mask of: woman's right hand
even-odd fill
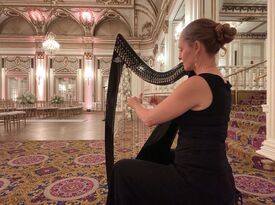
[[[134,97],[129,97],[127,100],[129,108],[130,106],[132,109],[136,109],[135,108],[138,104],[142,104],[142,100],[140,98],[133,96]]]

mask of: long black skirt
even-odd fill
[[[234,204],[234,200],[224,203],[226,202],[219,201],[219,198],[215,196],[211,196],[193,189],[188,183],[185,177],[179,174],[174,164],[166,165],[135,159],[126,159],[117,162],[114,166],[107,200],[107,205],[229,205]]]

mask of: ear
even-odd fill
[[[198,54],[200,52],[201,48],[201,46],[202,46],[200,41],[195,41],[194,44],[195,53]]]

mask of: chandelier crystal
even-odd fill
[[[60,46],[60,45],[55,39],[55,34],[52,32],[51,32],[47,35],[47,39],[42,43],[43,50],[52,54],[55,51],[59,50]]]

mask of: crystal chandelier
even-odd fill
[[[55,39],[55,34],[52,32],[51,32],[47,35],[47,39],[42,43],[43,50],[52,54],[55,51],[59,50],[60,46],[60,45]]]
[[[52,32],[49,32],[46,37],[46,40],[42,43],[42,47],[45,52],[47,53],[47,52],[51,55],[60,48],[60,44],[55,40],[56,35]],[[53,15],[54,7],[57,3],[59,1],[63,2],[63,0],[44,0],[44,2],[50,2],[51,6],[49,18],[51,19]]]

